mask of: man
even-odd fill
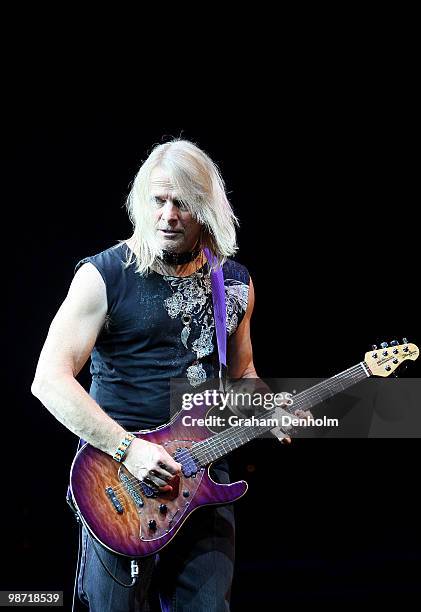
[[[223,267],[227,309],[228,355],[228,375],[233,378],[256,377],[250,337],[250,322],[254,301],[253,285],[246,268],[228,258],[236,252],[236,219],[226,196],[223,181],[217,168],[210,158],[194,144],[184,140],[175,140],[155,147],[137,174],[127,201],[134,232],[128,240],[79,262],[67,296],[53,320],[41,353],[31,391],[57,419],[79,437],[116,459],[120,459],[135,478],[148,481],[165,490],[171,478],[180,473],[181,467],[163,447],[128,435],[130,431],[158,427],[169,420],[169,378],[185,378],[193,390],[218,374],[218,360],[209,266],[203,248],[208,248]],[[159,590],[163,598],[178,610],[228,610],[234,558],[234,523],[231,505],[203,508],[193,513],[174,540],[155,558],[140,564],[140,581],[133,589],[121,585],[130,583],[130,560],[114,555],[95,544],[84,528],[77,583],[80,600],[93,611],[146,610],[154,607],[153,594]],[[90,355],[92,383],[89,395],[75,379]],[[214,465],[213,478],[219,482],[229,482],[226,462],[221,461]]]

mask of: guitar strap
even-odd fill
[[[219,374],[221,390],[224,390],[227,376],[227,345],[226,322],[226,300],[223,270],[221,266],[217,266],[210,274],[211,280],[213,307],[217,342],[219,362]],[[216,263],[216,257],[206,248],[204,252],[208,261],[211,266]]]

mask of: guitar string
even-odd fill
[[[214,452],[218,453],[220,449],[227,450],[223,447],[238,438],[239,433],[244,433],[251,428],[239,425],[234,432],[232,429],[226,430],[227,434],[217,438],[213,437],[199,442],[199,448],[192,448],[194,454],[200,461],[206,458],[210,452]],[[311,394],[309,389],[301,393],[296,397],[293,405],[288,407],[284,408],[288,413],[295,416],[293,411],[305,407],[309,407],[309,404],[314,400],[319,403],[328,397],[332,396],[333,389],[333,395],[345,389],[342,385],[340,389],[333,385],[332,378],[329,385],[322,383],[320,387],[316,392],[313,386]],[[356,379],[355,375],[359,369],[359,365],[354,367],[342,374],[337,376],[335,382],[338,383],[348,382],[348,386],[355,384],[360,381],[362,377]],[[272,408],[266,415],[266,417],[276,414],[277,408]],[[273,428],[272,426],[261,426],[262,431],[258,435]],[[320,391],[324,392],[328,391],[326,398],[321,395]],[[259,419],[265,415],[259,415]],[[352,376],[352,381],[348,378]],[[252,438],[257,437],[253,434]]]
[[[362,375],[363,371],[359,364],[329,380],[329,385],[326,380],[309,389],[302,392],[295,397],[293,405],[283,408],[288,412],[293,415],[293,411],[299,409],[303,406],[308,407],[314,399],[319,403],[332,396],[344,390],[344,386],[339,389],[333,383],[345,381],[349,383],[345,388],[354,384],[367,377],[364,371],[364,378],[354,376],[358,373]],[[207,446],[212,449],[214,437],[199,442],[202,447]],[[259,415],[259,418],[276,414],[277,408],[273,408],[264,415]],[[223,439],[223,441],[231,441],[232,437],[227,435]],[[319,391],[328,392],[325,398]],[[274,427],[266,427],[267,431]],[[350,381],[350,375],[353,379]],[[319,387],[318,391],[315,387]],[[231,431],[231,429],[226,431]]]
[[[289,406],[290,410],[297,410],[303,405],[308,407],[309,401],[315,399],[317,404],[332,396],[331,390],[334,390],[333,396],[345,389],[342,388],[338,389],[335,383],[346,381],[349,383],[346,388],[364,379],[367,375],[361,362],[331,378],[321,382],[297,395],[292,406]],[[240,426],[230,428],[226,436],[219,438],[220,434],[216,434],[210,438],[194,443],[189,450],[193,453],[194,457],[199,463],[208,457],[210,452],[218,452],[223,449],[225,455],[227,451],[225,446],[234,441],[238,440],[238,436],[241,432],[245,433],[249,427],[238,425]],[[134,476],[125,483],[130,485],[141,482]],[[126,490],[125,484],[121,484],[114,488],[114,491]],[[317,386],[321,391],[328,391],[328,395],[322,398],[317,390]],[[268,431],[274,427],[263,426],[263,431],[257,435]],[[267,416],[277,413],[275,408],[268,411]],[[359,377],[355,380],[357,373],[364,374],[364,377]],[[241,445],[251,440],[244,440]],[[197,448],[193,448],[197,445],[201,445]],[[255,434],[251,439],[257,437]],[[253,428],[254,433],[257,428]],[[237,447],[227,450],[233,450]]]
[[[338,374],[331,378],[321,382],[297,395],[290,409],[284,408],[290,414],[295,416],[291,409],[298,410],[303,406],[308,408],[319,403],[370,376],[366,370],[367,367],[364,361]],[[230,428],[225,436],[221,437],[219,433],[207,439],[193,443],[189,450],[192,454],[194,459],[201,464],[205,459],[205,465],[213,461],[273,428],[269,426],[261,426],[261,431],[256,435],[257,426],[253,428],[254,435],[249,439],[242,439],[238,436],[247,432],[249,427],[239,425]],[[349,383],[346,386],[338,389],[336,383],[345,382]],[[231,448],[229,444],[235,441],[240,441],[240,444]],[[276,407],[267,413],[267,417],[276,413]],[[131,484],[139,481],[135,476],[128,481]],[[124,484],[117,486],[119,490],[124,489]],[[289,433],[293,433],[297,430],[293,426]],[[324,398],[320,391],[328,394]],[[216,458],[209,455],[212,453],[216,453]],[[218,453],[222,450],[222,455]],[[261,414],[258,418],[262,418]]]
[[[334,395],[344,389],[342,388],[332,387],[333,382],[346,380],[349,384],[346,386],[350,386],[363,379],[362,377],[355,380],[355,373],[364,374],[364,379],[367,375],[360,363],[347,370],[300,393],[295,399],[296,400],[290,409],[298,410],[302,404],[308,406],[308,399],[316,399],[318,404],[326,398],[320,399],[320,394],[314,391],[317,386],[324,390],[334,390]],[[221,439],[217,433],[210,438],[194,443],[189,449],[193,454],[195,459],[200,462],[207,458],[210,452],[218,452],[222,449],[226,455],[227,449],[224,447],[229,443],[238,439],[239,433],[244,433],[251,428],[239,425],[226,430],[229,433]],[[140,480],[133,476],[126,484],[132,484]],[[269,431],[272,427],[264,426],[259,434]],[[126,488],[123,483],[114,489],[119,490]],[[276,407],[267,413],[269,414],[276,414]],[[218,457],[210,458],[210,461],[217,459]],[[241,445],[249,441],[241,441]],[[200,447],[195,449],[195,445],[200,445]],[[253,433],[257,428],[253,427]],[[330,392],[327,397],[332,396]],[[257,437],[255,434],[251,439]],[[348,377],[352,376],[352,381]],[[236,449],[235,447],[227,451]]]

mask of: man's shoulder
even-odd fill
[[[225,279],[231,278],[248,284],[250,276],[249,272],[246,266],[233,259],[227,259],[223,266],[223,270]]]
[[[104,259],[112,257],[116,257],[120,258],[126,255],[127,250],[127,246],[125,242],[120,242],[90,256],[93,258],[100,258]]]
[[[127,252],[127,245],[124,243],[119,243],[91,255],[86,256],[77,262],[74,271],[75,273],[84,263],[91,263],[96,267],[102,269],[108,269],[113,267],[117,264],[121,264],[125,260]]]

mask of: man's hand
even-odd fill
[[[174,476],[178,476],[181,472],[181,464],[175,461],[163,447],[157,444],[136,438],[132,442],[123,461],[128,470],[139,480],[149,480],[161,489],[161,491],[171,491],[172,487],[168,483]]]
[[[295,410],[294,414],[301,419],[304,419],[308,421],[311,418],[313,418],[311,411],[304,411],[300,409],[296,409],[298,410]]]
[[[311,418],[313,418],[311,411],[304,411],[300,409],[298,409],[294,411],[294,415],[301,419],[304,419],[308,421]],[[286,435],[280,439],[281,443],[285,444],[286,443],[291,443],[291,437],[287,435]],[[305,426],[307,425],[302,425]]]

